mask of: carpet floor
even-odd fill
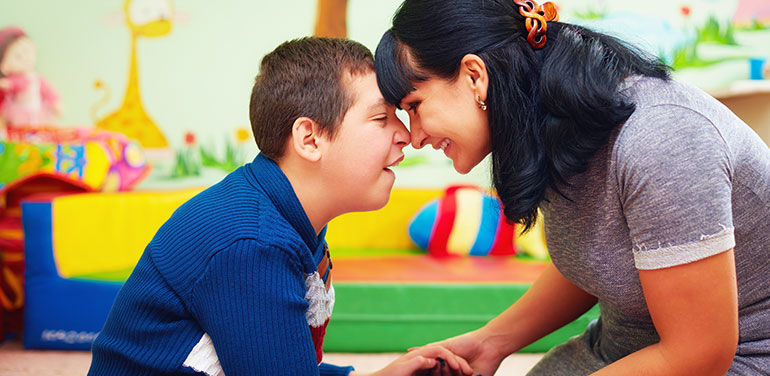
[[[19,341],[6,341],[0,345],[0,375],[7,376],[67,376],[86,375],[92,358],[88,352],[33,350],[24,350]],[[401,355],[392,353],[376,354],[328,353],[324,355],[324,361],[334,364],[343,365],[354,365],[358,371],[373,371],[382,367]],[[513,354],[505,360],[496,374],[507,376],[522,376],[541,358],[543,354]]]

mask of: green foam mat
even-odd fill
[[[529,284],[372,284],[335,282],[335,305],[324,342],[324,352],[403,352],[410,348],[451,337],[479,328],[503,311],[523,295]],[[571,323],[525,348],[521,352],[543,353],[574,336],[582,333],[590,321],[600,316],[597,305]]]

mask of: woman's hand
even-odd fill
[[[483,328],[422,347],[418,348],[410,349],[410,353],[434,347],[442,347],[447,349],[453,353],[469,362],[475,375],[492,376],[499,367],[506,354],[499,354],[498,347],[493,345],[491,338],[484,328]]]
[[[350,376],[392,376],[423,375],[427,376],[434,375],[470,376],[475,374],[469,364],[462,358],[454,354],[444,347],[436,345],[432,345],[413,350],[395,360],[385,367],[380,370],[370,374],[366,374],[354,371],[350,373]]]

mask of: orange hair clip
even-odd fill
[[[558,21],[558,14],[555,6],[551,1],[538,5],[535,1],[529,0],[512,0],[518,6],[519,12],[525,19],[525,26],[528,33],[527,40],[534,49],[540,49],[545,45],[546,41],[547,21]]]

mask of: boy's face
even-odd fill
[[[388,168],[395,166],[403,159],[402,149],[410,143],[410,135],[403,123],[396,117],[395,107],[384,100],[378,88],[374,71],[348,77],[347,89],[354,99],[352,105],[346,113],[338,129],[334,139],[329,142],[322,158],[322,166],[325,179],[335,190],[332,194],[339,204],[342,212],[377,210],[387,203],[396,175]]]

